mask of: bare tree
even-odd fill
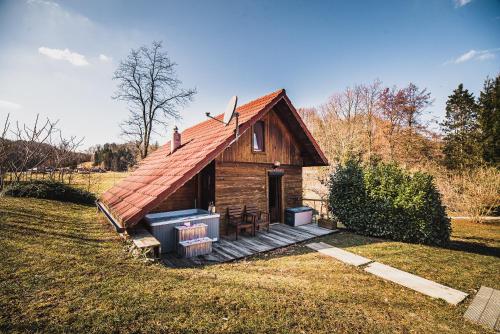
[[[380,95],[380,106],[383,119],[388,122],[387,128],[385,134],[389,143],[390,157],[393,161],[395,157],[395,149],[398,135],[402,125],[403,117],[403,112],[405,97],[405,91],[394,86],[391,88],[385,88]]]
[[[424,127],[422,123],[421,117],[424,112],[432,103],[431,94],[425,89],[419,89],[414,83],[409,83],[409,85],[404,88],[405,97],[404,102],[404,106],[402,110],[403,126],[404,124],[405,129],[404,133],[406,137],[404,141],[405,144],[406,160],[411,160],[411,162],[415,162],[415,158],[417,151],[414,146],[417,145],[415,135],[422,130]]]
[[[0,133],[0,190],[3,189],[5,175],[7,171],[7,150],[8,142],[6,137],[10,127],[10,114],[7,114],[6,118],[4,122],[3,127]]]
[[[48,159],[51,152],[47,150],[45,145],[49,144],[52,136],[56,129],[57,121],[53,122],[47,118],[45,122],[40,122],[38,114],[33,124],[31,127],[25,124],[21,125],[17,121],[15,129],[11,130],[14,141],[11,141],[9,146],[12,148],[8,153],[8,169],[13,173],[15,181],[20,181],[22,176],[30,168],[38,166]]]
[[[69,174],[67,179],[71,184],[71,178],[72,168],[76,166],[79,161],[88,158],[88,155],[76,152],[83,142],[83,138],[71,137],[66,138],[62,136],[61,130],[56,127],[58,121],[52,121],[48,118],[44,121],[40,121],[40,117],[38,114],[31,125],[15,122],[15,126],[12,126],[8,115],[0,132],[0,187],[5,186],[5,176],[10,175],[9,182],[18,182],[27,180],[40,173],[44,177],[48,172],[49,179],[65,182],[65,174]]]
[[[367,85],[360,85],[361,95],[361,102],[365,115],[365,123],[367,142],[367,155],[368,161],[372,160],[373,147],[374,143],[375,127],[375,120],[378,116],[380,112],[380,105],[379,101],[382,90],[381,88],[382,84],[381,80],[376,80],[372,83]]]
[[[138,49],[133,49],[125,60],[121,62],[114,74],[113,79],[119,82],[117,91],[113,98],[127,102],[129,106],[129,117],[122,125],[122,133],[134,141],[139,149],[142,159],[148,155],[151,137],[151,133],[157,133],[155,129],[157,125],[167,126],[167,120],[171,118],[179,119],[179,108],[191,101],[196,93],[196,89],[184,89],[180,87],[182,83],[177,77],[175,69],[176,63],[172,62],[166,52],[162,52],[162,42],[153,42],[150,48],[145,46]]]
[[[57,129],[57,142],[52,142],[51,159],[53,168],[50,175],[51,179],[56,180],[56,172],[57,174],[57,178],[60,182],[64,182],[65,176],[66,174],[68,177],[68,183],[71,184],[72,178],[72,169],[70,166],[77,150],[83,143],[84,137],[80,138],[73,136],[66,138],[62,137],[62,131]]]
[[[411,131],[415,131],[415,127],[416,128],[422,124],[420,118],[424,111],[428,107],[432,104],[431,94],[426,88],[420,89],[414,84],[410,82],[408,86],[404,88],[405,98],[405,105],[403,109],[403,113],[404,125]]]
[[[329,98],[328,102],[320,107],[318,111],[319,119],[316,135],[320,136],[318,141],[322,142],[327,155],[332,161],[343,162],[354,156],[359,156],[364,152],[363,138],[363,121],[364,113],[361,102],[361,90],[359,85],[353,88],[347,87],[343,92],[334,94]]]

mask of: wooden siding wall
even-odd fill
[[[261,119],[265,121],[265,152],[252,152],[252,137],[253,131],[250,129],[243,133],[236,143],[227,148],[218,159],[219,161],[230,162],[243,162],[266,163],[272,163],[278,160],[281,164],[288,165],[293,165],[302,166],[302,159],[299,147],[293,136],[288,130],[279,118],[274,110],[272,110]]]
[[[283,177],[282,182],[284,185],[284,191],[283,195],[285,203],[285,207],[291,207],[302,206],[303,191],[302,167],[291,167],[287,168],[284,168],[285,174]]]
[[[260,210],[268,212],[268,172],[272,170],[273,164],[264,164],[246,163],[224,162],[218,161],[216,165],[216,208],[223,218],[227,207],[231,205],[239,205],[244,206],[248,204],[255,204]],[[302,166],[283,166],[279,168],[285,172],[282,178],[282,219],[284,216],[284,209],[288,207],[301,205],[302,201]]]
[[[152,212],[159,212],[180,210],[189,209],[195,208],[195,200],[197,196],[197,192],[196,183],[197,175],[187,182],[180,188],[174,193],[163,201],[160,205],[155,208]]]

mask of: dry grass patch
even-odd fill
[[[157,264],[149,265],[136,260],[124,251],[124,245],[96,213],[94,208],[45,200],[9,198],[0,198],[0,322],[0,331],[19,332],[144,332],[201,333],[212,332],[235,333],[265,332],[274,333],[330,333],[334,332],[365,333],[387,332],[464,333],[484,332],[482,328],[464,321],[462,317],[463,307],[453,307],[440,300],[434,300],[377,278],[360,270],[323,257],[301,245],[238,262],[191,269],[171,269]],[[389,264],[405,263],[410,267],[412,262],[427,276],[428,267],[408,255],[418,246],[386,242],[367,243],[368,238],[361,237],[364,241],[348,248],[374,257],[393,254],[381,260]],[[468,253],[455,260],[465,274],[485,264],[498,265],[498,257]],[[480,285],[496,272],[490,270],[474,277],[474,281],[449,278],[450,286],[458,288]],[[343,243],[358,238],[345,233],[323,241]],[[439,259],[440,249],[429,248],[428,252]],[[401,245],[395,250],[392,245]]]
[[[372,259],[424,277],[469,293],[475,293],[481,285],[486,285],[500,290],[500,283],[498,279],[500,275],[500,223],[479,224],[461,220],[452,222],[452,237],[449,247],[437,247],[388,241],[381,239],[365,237],[346,232],[341,234],[324,237],[323,241]]]

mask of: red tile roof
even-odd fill
[[[181,139],[182,145],[170,155],[170,141],[141,161],[136,170],[102,195],[100,201],[112,215],[116,223],[124,227],[131,227],[157,206],[166,198],[194,176],[234,141],[235,128],[231,125],[227,126],[210,118],[182,132]],[[240,134],[246,130],[283,98],[290,103],[283,89],[257,99],[236,109],[239,114]],[[291,107],[301,125],[317,150],[324,163],[327,164],[326,159],[295,110]],[[215,117],[222,120],[222,114]],[[235,123],[234,118],[230,123]]]

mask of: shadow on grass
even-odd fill
[[[451,240],[447,246],[441,247],[447,249],[482,255],[500,257],[500,248],[488,246],[484,244],[478,242],[474,242],[458,240]]]
[[[451,239],[448,245],[440,246],[428,246],[430,247],[434,247],[482,255],[493,256],[500,257],[500,248],[496,247],[492,247],[480,241],[491,242],[496,241],[493,239],[477,237],[460,237],[460,239],[469,239],[472,241],[455,239]],[[387,242],[398,242],[392,240],[359,235],[347,230],[345,232],[334,235],[323,237],[321,241],[331,244],[333,246],[341,248],[346,248],[366,245]],[[479,242],[473,240],[478,240]]]
[[[428,246],[433,247],[482,255],[493,256],[500,257],[500,248],[490,246],[480,241],[492,242],[496,240],[492,239],[475,237],[459,237],[462,239],[478,240],[479,242],[475,241],[461,240],[452,238],[448,245],[440,246]],[[346,231],[345,233],[323,237],[324,238],[323,242],[329,243],[333,246],[342,248],[346,248],[371,244],[387,242],[397,242],[392,240],[372,237],[355,234],[354,232]]]
[[[31,226],[29,227],[14,223],[3,222],[0,225],[4,231],[8,231],[11,233],[15,233],[21,236],[32,236],[36,237],[40,236],[44,234],[48,236],[47,241],[56,239],[70,241],[78,243],[82,246],[86,246],[90,247],[110,241],[109,239],[104,239],[90,238],[80,235],[69,233],[63,233],[55,231],[56,230],[47,231],[42,228],[38,228]]]
[[[336,234],[320,237],[319,240],[320,241],[331,244],[333,246],[341,248],[347,248],[352,247],[369,245],[378,243],[382,243],[390,241],[385,239],[357,234],[351,231],[347,230],[343,230]]]

